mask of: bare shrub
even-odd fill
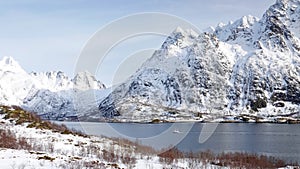
[[[221,166],[237,167],[252,168],[257,168],[261,169],[268,168],[277,168],[284,167],[288,165],[299,165],[297,164],[288,164],[282,160],[279,159],[274,157],[270,157],[263,155],[252,154],[246,153],[237,152],[233,153],[222,153],[216,156],[218,162],[214,164]]]
[[[17,149],[18,147],[17,140],[15,136],[10,130],[6,130],[0,129],[0,147],[2,148],[6,148]]]
[[[277,168],[289,166],[299,166],[299,163],[287,163],[284,161],[277,158],[263,155],[252,154],[240,152],[225,153],[221,153],[217,155],[208,150],[203,152],[192,153],[194,152],[184,153],[175,148],[171,149],[160,154],[159,153],[160,161],[167,164],[171,164],[175,162],[179,159],[183,159],[188,160],[189,167],[194,168],[200,163],[204,165],[211,164],[224,167],[235,168],[254,168],[258,169],[273,168]]]
[[[122,163],[130,167],[127,168],[132,168],[129,166],[136,164],[136,159],[133,154],[126,154],[120,157]]]
[[[158,155],[160,158],[159,160],[162,162],[169,164],[174,163],[172,162],[179,160],[177,159],[181,159],[185,157],[183,152],[179,151],[178,149],[174,147],[175,148],[172,148]]]
[[[0,147],[2,148],[19,149],[23,149],[30,150],[31,148],[30,143],[29,145],[26,139],[22,137],[18,139],[16,137],[13,133],[9,130],[0,129]]]
[[[109,139],[114,141],[117,145],[123,148],[128,149],[133,148],[135,152],[136,153],[140,153],[146,155],[153,155],[157,154],[157,151],[152,147],[144,145],[141,144],[136,141],[134,142],[127,139],[121,138],[108,138]],[[107,138],[104,135],[103,138]]]
[[[18,146],[19,149],[30,150],[32,149],[31,145],[27,142],[26,138],[22,137],[20,137],[19,139],[18,137],[18,142],[17,143],[19,147]]]
[[[210,162],[215,160],[215,155],[212,151],[208,150],[206,150],[206,151],[194,154],[196,155],[194,156],[200,159],[205,163],[210,163]]]
[[[102,152],[103,156],[102,156],[105,161],[110,162],[114,162],[114,163],[118,161],[119,157],[119,156],[112,152],[104,150],[102,150]]]
[[[100,150],[101,151],[99,147],[95,144],[92,143],[87,146],[86,147],[87,154],[93,155],[91,154],[95,155],[99,154]]]
[[[50,142],[48,142],[47,149],[48,152],[53,153],[55,148],[54,149],[54,144]]]

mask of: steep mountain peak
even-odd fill
[[[51,71],[47,72],[41,72],[35,73],[37,72],[31,72],[30,75],[36,83],[36,86],[39,88],[45,88],[49,90],[54,92],[55,91],[67,90],[71,88],[72,88],[71,80],[69,78],[64,72],[60,71]]]
[[[256,17],[251,15],[246,15],[248,16],[243,16],[243,17],[239,19],[234,22],[232,22],[232,21],[227,24],[221,23],[219,23],[217,27],[216,28],[216,29],[225,28],[248,28],[253,25],[260,20]]]
[[[52,72],[47,72],[46,75],[50,78],[58,79],[63,80],[65,79],[66,80],[70,79],[68,77],[64,72],[60,71],[50,71]]]
[[[218,27],[222,27],[226,26],[226,24],[222,22],[221,22],[216,26]],[[229,22],[229,24],[230,24],[230,23]]]
[[[300,1],[300,0],[276,0],[276,3],[275,4],[284,6],[285,7],[290,6],[294,4],[297,4],[298,3],[299,5]]]
[[[167,37],[167,38],[160,49],[166,53],[166,55],[161,59],[166,58],[168,58],[168,56],[172,56],[172,57],[176,56],[180,57],[182,54],[185,48],[189,46],[194,43],[199,35],[199,34],[194,31],[190,29],[183,30],[182,28],[178,27],[171,33],[171,35]],[[157,55],[157,52],[153,55],[159,56],[161,54]]]
[[[184,29],[178,26],[171,34],[172,37],[172,35],[175,36],[179,34],[181,34],[183,36],[188,36],[197,37],[199,34],[194,31],[195,30],[189,29]]]
[[[94,75],[87,71],[81,71],[83,72],[78,72],[74,78],[72,80],[74,84],[74,88],[80,90],[98,89],[106,88],[105,87],[105,85],[96,79]]]
[[[243,16],[243,17],[239,19],[234,22],[230,22],[226,25],[224,24],[220,24],[216,27],[214,32],[213,32],[217,37],[219,39],[222,41],[235,43],[236,42],[240,43],[241,41],[245,42],[250,41],[253,37],[254,33],[252,29],[252,28],[259,20],[258,18],[251,15],[246,15],[248,16]],[[245,44],[248,46],[249,46],[249,44]]]
[[[7,56],[3,57],[4,58],[0,61],[3,63],[8,64],[6,65],[11,65],[17,62],[10,56]]]
[[[173,32],[172,34],[183,33],[185,32],[182,28],[178,26]]]
[[[256,17],[251,15],[246,15],[248,16],[243,16],[241,19],[241,25],[245,27],[250,27],[251,26],[259,20],[260,19]]]
[[[80,71],[82,72],[78,72],[75,76],[75,78],[78,77],[84,77],[89,76],[93,76],[93,74],[87,71]]]
[[[283,5],[287,5],[289,1],[290,0],[276,0],[276,3],[274,4]]]
[[[299,53],[300,51],[300,40],[299,42],[300,34],[300,0],[295,0],[291,1],[279,0],[266,11],[260,21],[260,28],[262,32],[258,40],[264,43],[264,46],[270,49],[275,49],[283,51],[287,51]]]
[[[25,72],[22,68],[17,61],[15,61],[13,57],[9,56],[5,56],[5,58],[4,56],[0,62],[0,72],[1,70],[3,71],[18,72],[20,72],[25,73]]]
[[[182,28],[178,27],[177,27],[166,40],[163,45],[163,49],[164,48],[171,45],[179,45],[180,47],[184,47],[189,44],[185,43],[181,43],[184,42],[188,42],[192,43],[194,40],[196,38],[200,35],[194,31],[190,29],[183,30]]]
[[[288,27],[291,33],[295,35],[299,40],[300,38],[300,0],[277,0],[277,2],[268,9],[264,15],[263,18],[265,20],[272,18],[277,22],[283,24],[287,27]]]
[[[295,9],[299,7],[300,3],[300,0],[277,0],[275,4],[271,6],[270,7],[267,11],[271,11],[278,15],[278,16],[282,16],[288,14],[289,14],[290,11],[295,11]]]
[[[300,0],[278,0],[276,3],[268,8],[261,19],[259,19],[250,15],[242,17],[242,18],[230,24],[225,25],[220,25],[216,27],[214,33],[217,37],[219,39],[224,42],[241,46],[245,50],[250,50],[265,49],[282,51],[289,52],[294,52],[299,53],[300,49],[300,6]]]

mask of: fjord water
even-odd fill
[[[143,144],[149,145],[155,148],[161,148],[172,145],[176,145],[176,147],[183,151],[203,151],[210,150],[216,153],[227,152],[246,152],[260,154],[277,157],[286,161],[300,162],[300,124],[279,124],[257,123],[219,123],[216,129],[208,139],[203,143],[199,143],[199,136],[204,125],[204,123],[176,123],[176,132],[174,132],[174,123],[152,124],[128,123],[103,123],[81,122],[58,122],[64,124],[70,128],[72,128],[94,135],[102,135],[110,137],[121,137],[133,140],[133,141],[138,140]]]

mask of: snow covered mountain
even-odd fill
[[[87,96],[97,93],[101,89],[105,89],[104,84],[96,80],[94,76],[88,72],[79,72],[73,80],[60,71],[56,71],[41,73],[36,73],[34,72],[29,74],[25,71],[22,68],[12,57],[4,57],[0,62],[0,103],[7,105],[19,105],[28,110],[36,112],[46,118],[53,119],[62,118],[66,116],[72,116],[77,115],[77,110],[86,109],[92,109],[91,104],[93,103],[95,108],[97,107],[91,98]],[[81,97],[80,102],[77,98]],[[101,97],[99,94],[96,96]]]
[[[288,116],[298,118],[300,114],[300,8],[300,0],[277,0],[264,14],[261,19],[251,16],[245,16],[238,20],[226,25],[220,24],[210,32],[205,32],[199,35],[191,30],[176,29],[166,40],[160,49],[156,51],[150,59],[129,79],[118,87],[99,104],[100,113],[94,113],[87,115],[93,118],[109,118],[133,120],[143,120],[147,121],[157,119],[186,117],[193,118],[215,119],[219,117],[230,116],[238,117],[242,114],[263,118],[278,116]]]

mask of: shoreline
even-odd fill
[[[209,123],[233,123],[238,124],[236,123],[245,124],[300,124],[300,119],[299,121],[291,122],[284,122],[266,121],[251,121],[247,122],[243,121],[208,121],[190,120],[171,121],[149,122],[145,122],[141,121],[142,122],[132,121],[123,121],[111,120],[113,121],[105,120],[99,120],[101,121],[94,120],[90,121],[82,120],[50,120],[48,121],[57,122],[62,122],[60,123],[67,122],[76,122],[80,123],[81,122],[100,123],[113,123],[136,124],[163,124],[182,123],[204,123],[202,124]]]

